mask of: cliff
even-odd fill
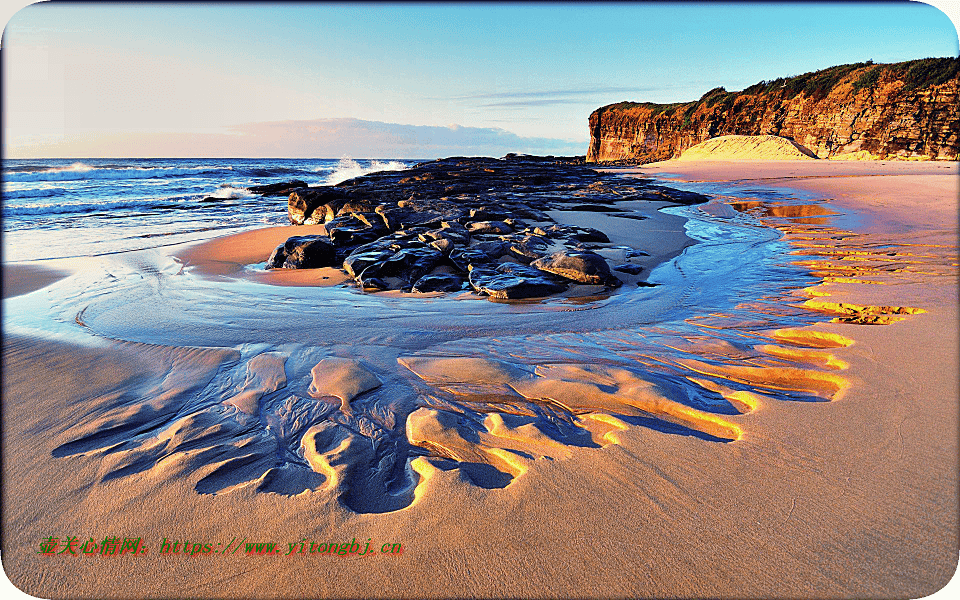
[[[960,58],[938,58],[887,64],[860,63],[840,66],[792,77],[760,82],[740,92],[728,92],[723,88],[712,89],[697,101],[672,104],[623,102],[598,108],[589,117],[591,138],[587,162],[626,160],[650,162],[678,157],[683,150],[708,139],[723,135],[774,135],[789,138],[821,158],[856,154],[873,158],[918,158],[957,160],[960,132]]]

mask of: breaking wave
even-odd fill
[[[100,168],[79,162],[63,167],[57,167],[36,171],[19,171],[4,173],[6,181],[16,182],[100,180],[144,179],[202,174],[207,172],[223,170],[223,167],[204,166],[190,167],[156,167],[152,168],[134,167],[120,167]]]
[[[399,161],[381,161],[375,160],[371,161],[369,165],[365,166],[354,160],[349,158],[342,158],[333,171],[327,177],[325,181],[325,185],[333,185],[370,173],[381,171],[400,171],[409,167],[406,163]],[[317,170],[323,169],[323,167],[319,167]]]

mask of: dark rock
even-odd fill
[[[358,279],[365,270],[372,265],[381,263],[394,255],[397,252],[388,248],[378,250],[374,249],[352,253],[343,261],[343,269],[353,278]]]
[[[610,242],[608,236],[603,232],[593,228],[582,227],[572,236],[577,240],[583,242],[595,242],[606,243]]]
[[[351,246],[366,243],[377,239],[383,231],[370,227],[363,221],[352,214],[335,218],[321,226],[321,231],[325,231],[336,246]]]
[[[631,264],[624,264],[613,267],[614,270],[622,272],[633,275],[637,275],[643,271],[643,267],[639,265]]]
[[[416,248],[411,247],[400,250],[391,257],[368,268],[373,269],[372,273],[378,277],[397,277],[410,284],[414,283],[434,268],[443,257],[442,252],[430,247]]]
[[[472,221],[499,221],[509,217],[508,213],[488,206],[478,208],[469,210],[469,219]]]
[[[288,198],[288,216],[291,222],[296,225],[307,224],[319,224],[333,219],[342,205],[348,200],[344,191],[337,188],[322,187],[320,188],[309,188],[293,191]]]
[[[455,246],[450,240],[445,238],[432,241],[428,245],[432,247],[446,255],[448,255],[452,251]]]
[[[502,234],[511,233],[514,229],[509,225],[502,221],[478,221],[467,223],[466,228],[472,235],[485,234]]]
[[[410,228],[415,226],[438,227],[444,218],[444,214],[433,211],[417,211],[409,208],[377,206],[376,211],[382,218],[385,225],[389,230],[393,231]]]
[[[533,261],[532,266],[540,269],[580,283],[593,284],[607,284],[612,277],[609,267],[603,257],[590,251],[562,250],[547,257]]]
[[[456,248],[451,251],[449,255],[449,260],[459,269],[465,272],[469,271],[472,266],[487,264],[495,262],[496,258],[492,257],[481,249],[474,247],[468,247],[466,248]]]
[[[369,289],[411,289],[439,265],[449,265],[479,278],[497,279],[504,291],[488,286],[493,295],[506,298],[534,296],[563,288],[571,282],[560,275],[582,283],[619,285],[602,258],[589,252],[584,244],[609,243],[609,237],[595,228],[557,225],[547,211],[602,211],[627,218],[642,217],[633,213],[611,211],[610,207],[623,200],[685,202],[697,200],[698,196],[655,185],[650,181],[597,172],[583,164],[583,158],[511,156],[502,159],[457,157],[422,163],[401,172],[377,172],[343,182],[335,186],[305,187],[291,190],[286,203],[292,224],[320,224],[336,254],[330,259],[328,246],[323,247],[325,259],[340,265],[361,285]],[[292,249],[276,251],[269,261],[276,268],[288,263],[299,268],[315,259]],[[570,248],[560,256],[546,256],[558,242]],[[440,285],[429,278],[417,289]],[[537,267],[556,270],[555,275],[538,271]],[[579,265],[567,264],[577,258]]]
[[[511,263],[504,263],[495,267],[491,265],[472,265],[468,279],[472,288],[479,293],[484,294],[496,299],[521,299],[547,296],[564,291],[567,285],[530,266]]]
[[[307,183],[301,180],[290,180],[292,181],[278,183],[255,186],[251,186],[246,188],[251,192],[263,195],[287,195],[295,190],[308,187]]]
[[[424,276],[418,280],[413,286],[412,291],[420,293],[435,292],[454,292],[462,290],[465,282],[463,277],[453,274],[439,273]]]
[[[506,243],[506,252],[521,262],[525,263],[529,263],[534,260],[544,257],[547,253],[550,244],[544,239],[538,236],[532,235],[516,235],[502,236],[502,240]]]
[[[276,248],[267,261],[266,268],[285,268],[292,269],[315,268],[332,266],[336,263],[335,248],[325,237],[318,235],[316,236],[295,236],[290,238]]]
[[[381,204],[379,202],[364,198],[365,199],[352,199],[343,204],[339,209],[337,215],[338,216],[351,213],[374,213],[376,208]]]

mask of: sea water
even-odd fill
[[[16,159],[4,161],[2,174],[3,262],[25,261],[90,256],[164,246],[250,228],[287,224],[286,197],[264,196],[250,192],[247,187],[297,179],[311,186],[332,185],[368,172],[405,169],[419,160],[333,159]]]

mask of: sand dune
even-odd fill
[[[683,161],[715,160],[726,161],[757,160],[798,160],[817,159],[815,155],[792,140],[777,136],[767,135],[757,136],[735,135],[725,135],[704,141],[689,148],[682,153],[678,160]]]

